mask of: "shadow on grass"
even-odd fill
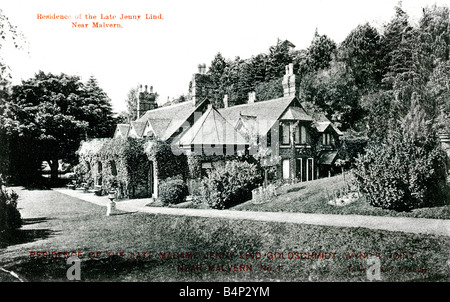
[[[27,218],[22,220],[22,223],[23,225],[27,225],[39,223],[46,222],[52,218],[42,217],[38,217],[36,218]]]
[[[111,216],[117,216],[126,215],[138,213],[138,211],[134,211],[132,212],[124,212],[116,213],[112,213]]]
[[[108,257],[96,259],[81,259],[81,281],[121,281],[123,276],[132,275],[142,275],[141,271],[147,273],[156,267],[165,263],[161,261],[147,259],[133,260],[116,256],[108,256]],[[67,258],[41,258],[37,259],[27,259],[9,268],[18,273],[28,281],[34,282],[49,281],[55,281],[64,282],[69,281],[67,278],[67,269],[71,266],[67,262]],[[135,281],[143,281],[139,280],[137,276]]]
[[[9,234],[3,234],[0,240],[0,248],[5,248],[8,246],[22,244],[35,241],[40,240],[46,239],[55,234],[56,232],[49,229],[28,229],[24,230],[20,229],[14,231]]]

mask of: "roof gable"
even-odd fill
[[[144,130],[146,127],[147,122],[145,121],[134,121],[129,124],[131,125],[128,136],[133,137],[140,138],[143,136]]]
[[[196,105],[194,101],[189,101],[176,104],[147,111],[142,117],[136,121],[147,121],[151,124],[156,136],[162,140],[166,141],[176,134],[179,129],[192,117],[195,112],[200,111],[210,103],[208,99],[205,99]]]
[[[129,132],[130,126],[129,124],[117,124],[116,129],[114,134],[114,138],[118,138],[120,137],[125,138],[127,137]]]
[[[305,110],[301,107],[297,107],[289,106],[280,118],[280,120],[296,120],[309,121],[313,121],[312,117],[307,114]]]
[[[226,120],[217,110],[210,106],[204,114],[197,120],[195,122],[190,129],[189,129],[179,138],[178,143],[180,145],[244,145],[247,143],[244,137],[240,133],[235,130],[233,125]]]
[[[312,121],[312,118],[306,113],[298,100],[295,96],[291,96],[287,97],[283,97],[275,99],[247,104],[238,105],[220,109],[218,110],[222,116],[235,126],[242,115],[255,116],[256,118],[256,128],[259,135],[265,135],[280,118],[285,112],[289,106],[298,107],[294,114],[298,117],[302,116],[305,120]]]

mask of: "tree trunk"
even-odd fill
[[[59,165],[58,163],[58,159],[53,159],[51,160],[47,160],[48,163],[50,167],[51,171],[51,175],[50,179],[52,183],[56,183],[56,182],[58,179],[58,169]]]

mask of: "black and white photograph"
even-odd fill
[[[4,284],[36,283],[59,284],[147,284],[152,293],[178,298],[214,299],[243,297],[274,298],[308,284],[333,284],[441,283],[450,282],[450,2],[442,0],[318,0],[245,0],[211,1],[203,0],[103,1],[7,0],[0,3],[0,283]]]

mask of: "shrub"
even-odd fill
[[[159,198],[164,205],[173,204],[177,204],[186,201],[186,197],[188,194],[188,188],[185,182],[181,179],[167,179],[161,183],[159,187]]]
[[[410,210],[414,208],[439,205],[445,202],[445,171],[444,164],[445,156],[436,139],[430,139],[421,143],[407,136],[399,134],[393,134],[382,143],[373,144],[368,147],[365,154],[358,157],[356,161],[356,168],[354,172],[356,182],[362,192],[373,206],[400,211]]]
[[[212,208],[219,209],[223,209],[244,201],[251,199],[252,195],[252,190],[261,184],[261,176],[257,169],[256,165],[245,162],[233,161],[228,161],[224,167],[220,167],[213,170],[202,181],[200,191],[200,198]]]
[[[0,174],[0,239],[4,239],[10,235],[10,232],[21,227],[22,223],[20,213],[17,209],[17,203],[18,195],[13,191],[9,192],[7,191],[2,178]]]

